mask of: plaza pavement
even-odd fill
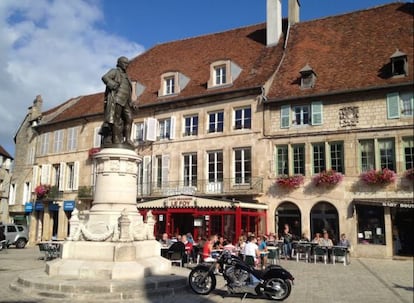
[[[291,272],[295,278],[295,283],[290,297],[283,302],[292,303],[332,303],[382,303],[413,303],[414,298],[413,277],[413,258],[398,260],[358,258],[351,258],[351,265],[345,266],[341,263],[335,265],[319,263],[317,264],[282,260],[281,265]],[[23,249],[16,249],[11,247],[6,251],[0,251],[0,303],[13,302],[37,303],[70,302],[70,300],[59,300],[48,298],[36,298],[11,290],[9,286],[17,277],[36,269],[43,270],[46,263],[38,258],[42,256],[37,247],[27,247]],[[228,295],[224,286],[222,277],[218,277],[218,288],[207,296],[199,296],[194,294],[187,288],[174,295],[148,298],[144,296],[137,300],[127,302],[148,303],[216,303],[220,302],[227,303],[241,303],[241,296]],[[248,296],[243,303],[258,303],[271,302],[270,300]]]

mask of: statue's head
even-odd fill
[[[119,67],[123,69],[124,70],[126,70],[127,66],[128,66],[129,62],[128,58],[124,56],[122,56],[118,58],[117,63],[117,67]]]

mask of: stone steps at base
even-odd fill
[[[169,298],[187,289],[187,281],[189,270],[184,268],[172,268],[172,274],[160,276],[151,276],[147,277],[141,281],[132,281],[128,280],[120,281],[97,281],[56,278],[49,278],[44,272],[36,271],[31,272],[30,274],[26,273],[24,277],[20,277],[9,285],[10,289],[28,296],[33,297],[56,300],[58,302],[101,302],[104,300],[106,302],[135,302],[143,298],[147,298],[158,297],[157,302],[162,302],[163,297]]]

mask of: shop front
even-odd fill
[[[155,235],[158,239],[165,232],[172,236],[181,234],[191,233],[196,240],[199,236],[206,238],[213,234],[217,234],[222,235],[234,243],[235,243],[240,235],[250,232],[257,234],[265,234],[267,231],[266,214],[267,210],[267,205],[263,204],[237,201],[217,200],[191,196],[172,196],[167,198],[138,203],[137,206],[144,218],[150,209],[157,221],[155,228]]]
[[[414,203],[413,199],[399,199],[385,198],[383,199],[358,199],[354,200],[355,210],[357,221],[357,243],[358,255],[363,256],[376,256],[381,257],[404,256],[414,256],[414,235],[412,231],[414,224]]]

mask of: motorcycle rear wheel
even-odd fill
[[[265,290],[264,292],[266,296],[270,299],[277,301],[282,301],[286,299],[290,295],[291,291],[291,286],[292,288],[290,281],[281,279],[279,278],[272,278],[265,282]]]
[[[189,279],[189,283],[191,290],[200,295],[208,295],[211,291],[215,289],[216,285],[216,279],[213,273],[208,271],[207,269],[201,268],[195,268],[190,272]]]

